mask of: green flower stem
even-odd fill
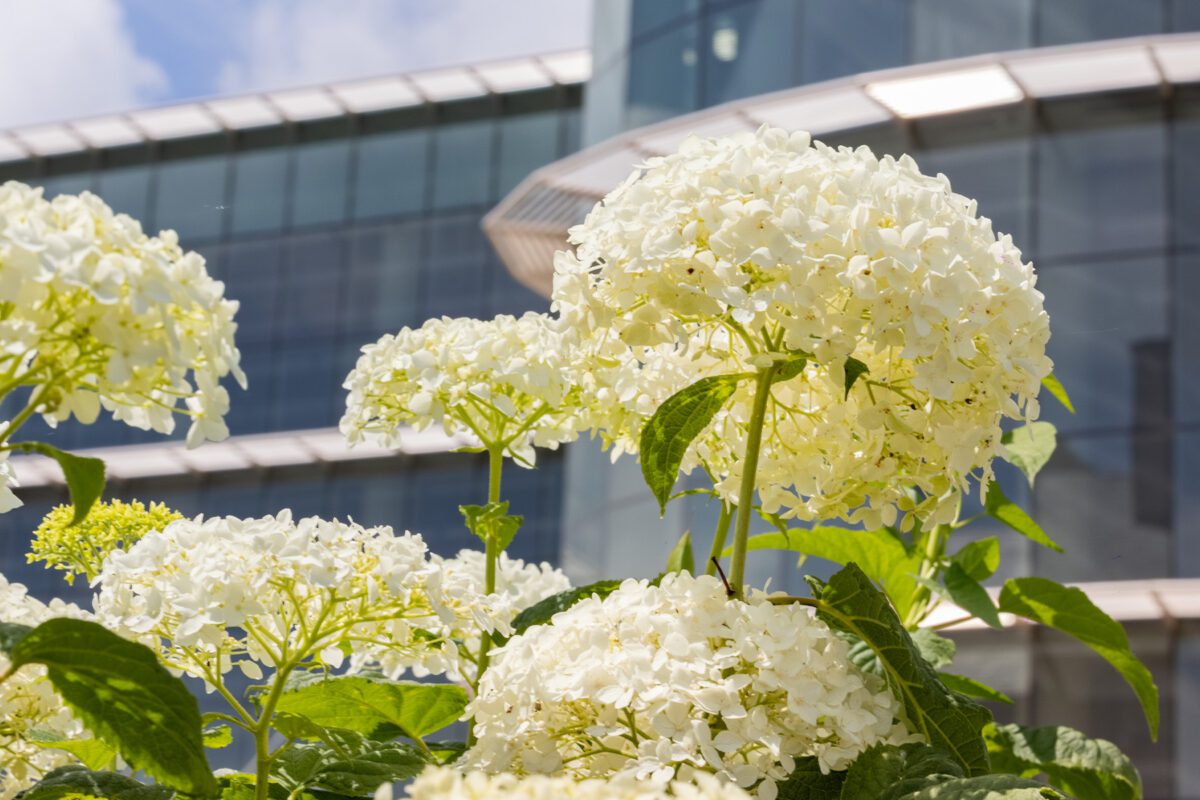
[[[744,457],[730,570],[730,586],[734,597],[743,597],[743,588],[750,519],[754,512],[755,481],[758,464],[767,405],[774,367],[759,370],[756,375],[753,408],[747,431],[747,442]]]
[[[256,753],[256,775],[255,790],[256,800],[269,800],[269,778],[271,762],[269,740],[274,711],[282,696],[286,680],[292,669],[292,665],[281,666],[274,678],[269,695],[263,705],[259,720],[253,731]]]
[[[922,579],[935,580],[940,570],[940,564],[949,535],[954,529],[953,525],[937,525],[927,534],[925,551],[918,574]],[[928,613],[930,600],[932,596],[930,591],[926,586],[918,584],[914,590],[913,601],[910,605],[909,612],[903,622],[907,629],[914,630]]]
[[[492,444],[487,447],[489,458],[489,471],[488,504],[498,503],[500,499],[501,482],[504,453],[504,446]],[[486,538],[485,565],[485,593],[490,594],[496,592],[496,571],[501,550],[499,541],[493,531]],[[476,685],[489,665],[492,642],[492,635],[486,631],[482,634],[479,654],[477,658]],[[474,719],[469,722],[468,743],[473,744],[475,740],[474,733]]]
[[[708,560],[706,564],[705,575],[715,575],[718,561],[724,548],[732,518],[734,507],[727,502],[723,502]]]
[[[24,407],[10,422],[8,426],[0,436],[0,444],[5,443],[34,413],[41,401],[41,396],[43,395],[48,384],[44,384],[33,391]]]

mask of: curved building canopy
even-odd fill
[[[535,171],[517,187],[484,219],[483,227],[508,269],[519,281],[547,297],[551,290],[553,253],[565,247],[567,228],[581,221],[592,206],[645,159],[674,151],[688,135],[717,136],[755,129],[765,124],[826,136],[890,123],[904,126],[923,119],[1065,98],[1159,87],[1166,94],[1176,85],[1200,82],[1200,34],[1189,33],[1114,40],[969,57],[872,72],[735,101],[625,133]]]

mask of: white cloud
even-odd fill
[[[258,0],[231,31],[234,55],[222,65],[218,85],[221,92],[243,92],[319,83],[436,66],[478,62],[588,45],[591,0],[338,0]]]
[[[0,126],[73,118],[141,106],[164,97],[168,86],[166,74],[156,63],[139,55],[117,0],[4,0],[0,5],[5,30],[0,55]]]

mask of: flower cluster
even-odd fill
[[[175,233],[167,230],[156,237],[145,236],[138,222],[113,210],[91,193],[45,200],[41,190],[10,181],[0,186],[0,339],[5,343],[0,359],[0,396],[17,386],[32,386],[29,407],[53,425],[73,415],[85,424],[95,421],[102,407],[130,426],[170,434],[176,412],[191,417],[188,446],[229,435],[223,419],[230,397],[219,381],[230,372],[245,386],[234,341],[236,302],[224,298],[224,285],[210,277],[200,254],[181,251]]]
[[[84,728],[58,696],[46,677],[46,668],[39,665],[26,665],[0,683],[0,798],[7,800],[34,783],[43,775],[56,768],[76,761],[75,757],[63,750],[47,746],[47,740],[61,741],[79,738],[84,734]],[[55,599],[48,606],[29,596],[24,585],[11,583],[0,574],[0,621],[35,626],[53,617],[85,617],[84,611]],[[0,674],[6,673],[10,665],[9,659],[0,653]]]
[[[73,524],[75,508],[68,505],[57,506],[48,514],[36,530],[27,559],[28,563],[43,562],[47,569],[64,570],[67,583],[73,583],[76,574],[83,574],[89,581],[99,575],[105,558],[114,550],[126,549],[149,532],[163,529],[170,523],[183,517],[161,503],[152,502],[148,507],[136,500],[129,503],[119,500],[95,502],[84,521]]]
[[[98,620],[114,631],[159,648],[165,664],[216,685],[222,675],[235,666],[254,679],[262,676],[262,666],[277,668],[314,658],[328,666],[339,667],[349,652],[351,669],[371,664],[394,676],[417,664],[430,673],[444,673],[457,656],[453,643],[436,632],[451,630],[457,620],[429,595],[436,568],[429,560],[425,543],[419,535],[308,517],[294,522],[289,511],[252,520],[230,517],[181,519],[143,537],[126,551],[114,551],[104,563],[94,604]]]
[[[824,771],[843,769],[859,754],[878,741],[899,743],[911,738],[898,716],[900,708],[879,677],[861,672],[850,663],[847,644],[801,605],[775,605],[763,594],[744,602],[729,600],[722,584],[712,576],[666,575],[659,586],[629,579],[604,600],[594,596],[555,616],[550,624],[532,627],[497,651],[468,710],[476,721],[477,744],[465,755],[464,764],[490,772],[558,773],[584,778],[627,773],[661,782],[707,771],[770,800],[798,757],[815,755]]]
[[[917,486],[931,501],[920,513],[934,517],[976,469],[986,473],[1000,446],[1001,419],[1038,416],[1036,396],[1051,365],[1045,354],[1049,324],[1031,267],[1006,235],[997,236],[972,201],[953,193],[947,178],[922,175],[911,158],[876,157],[867,149],[829,148],[803,134],[765,128],[747,136],[687,141],[676,155],[649,160],[570,232],[575,251],[556,256],[554,302],[565,323],[601,348],[624,345],[624,363],[641,390],[612,393],[619,401],[614,422],[597,423],[628,450],[636,446],[629,421],[703,375],[752,372],[779,359],[808,359],[803,370],[773,387],[758,481],[765,509],[807,519],[842,517],[873,523],[893,520],[905,486]],[[697,442],[688,464],[703,463],[719,477],[724,495],[735,496],[754,382],[743,381],[729,408]],[[846,363],[851,357],[868,368],[846,396]]]
[[[534,459],[533,446],[553,448],[576,437],[576,399],[572,394],[566,360],[569,350],[547,316],[529,313],[521,317],[499,316],[489,321],[460,318],[431,319],[418,329],[405,328],[363,348],[363,354],[343,385],[349,392],[340,428],[352,446],[367,437],[394,447],[405,425],[419,430],[431,425],[441,425],[449,434],[465,429],[486,444],[503,445],[505,453],[529,465]]]
[[[749,796],[742,790],[705,774],[695,775],[695,782],[676,781],[665,787],[658,783],[639,781],[628,775],[609,780],[593,779],[578,781],[570,777],[532,776],[518,776],[511,774],[490,775],[479,772],[463,774],[451,768],[437,767],[427,769],[406,788],[406,797],[412,800],[673,800],[748,800]],[[389,783],[376,794],[376,800],[391,800],[392,791]]]

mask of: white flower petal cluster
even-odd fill
[[[86,734],[82,724],[63,703],[46,677],[46,667],[27,664],[0,684],[0,800],[8,800],[55,768],[76,762],[75,757],[65,751],[46,747],[35,743],[31,736],[36,732],[39,737],[63,740],[81,738]],[[25,586],[10,582],[0,574],[0,621],[35,626],[53,617],[85,618],[86,614],[77,607],[56,599],[47,605],[28,595]],[[0,674],[7,672],[11,661],[0,653]]]
[[[637,780],[630,774],[609,780],[599,779],[577,780],[567,776],[488,774],[480,772],[461,773],[449,767],[431,767],[422,772],[406,789],[406,797],[412,800],[673,800],[749,800],[749,794],[708,774],[697,774],[692,782],[676,781],[664,787],[661,783]],[[391,786],[387,785],[383,791],[376,794],[376,800],[391,800]]]
[[[2,451],[0,455],[0,514],[24,505],[11,488],[19,485],[13,466],[9,460],[9,451]],[[7,423],[0,423],[0,433],[7,429]]]
[[[224,284],[210,277],[200,254],[182,251],[173,230],[147,237],[136,220],[113,212],[101,199],[90,193],[44,200],[41,189],[10,181],[0,186],[0,365],[5,376],[33,386],[37,410],[52,425],[73,415],[86,425],[94,421],[102,408],[133,427],[170,434],[176,412],[190,416],[189,446],[229,435],[224,420],[230,397],[219,381],[230,372],[245,387],[234,339],[237,302],[224,298]]]
[[[659,586],[629,579],[604,600],[594,596],[555,616],[550,624],[532,627],[497,651],[468,710],[476,722],[477,743],[464,758],[464,765],[490,772],[565,773],[580,779],[628,773],[662,782],[707,771],[769,799],[800,756],[815,756],[824,770],[840,770],[876,742],[903,742],[911,738],[903,724],[896,721],[901,709],[880,678],[862,672],[851,664],[846,643],[801,605],[774,605],[762,593],[745,602],[730,600],[717,578],[680,573],[665,576]]]
[[[498,632],[505,636],[512,635],[512,622],[518,613],[542,600],[571,588],[570,581],[562,571],[546,563],[534,564],[500,553],[496,570],[496,591],[490,595],[485,592],[486,555],[482,551],[465,549],[449,560],[433,556],[437,579],[437,597],[451,609],[460,622],[452,635],[467,650],[459,668],[468,672],[472,682],[474,678],[474,661],[477,657],[483,632]]]
[[[433,318],[417,329],[405,328],[363,348],[363,354],[343,385],[348,391],[347,408],[339,427],[352,446],[367,438],[395,447],[405,425],[420,430],[430,425],[441,425],[449,434],[464,429],[486,443],[507,442],[506,453],[529,465],[534,459],[534,446],[553,449],[577,436],[576,408],[566,360],[572,351],[565,346],[550,317],[529,312],[519,318],[505,315],[486,321],[464,318]]]
[[[145,536],[125,551],[113,551],[104,562],[94,603],[98,621],[115,631],[158,648],[167,665],[215,684],[220,676],[235,666],[254,679],[262,676],[262,666],[272,668],[310,656],[330,667],[340,667],[348,654],[350,670],[378,665],[391,677],[417,665],[427,673],[439,674],[454,666],[458,653],[450,637],[459,620],[436,596],[437,566],[429,560],[426,545],[419,535],[310,517],[294,521],[289,510],[276,515],[251,520],[228,517],[181,519]]]
[[[1036,418],[1040,381],[1052,368],[1044,352],[1050,331],[1034,272],[1007,235],[997,235],[972,201],[953,192],[945,176],[924,176],[911,158],[876,157],[867,149],[830,148],[799,134],[764,127],[754,134],[718,139],[689,139],[676,154],[647,161],[570,232],[575,251],[557,255],[553,307],[606,359],[616,339],[625,348],[623,362],[642,391],[617,390],[615,380],[600,381],[618,401],[612,422],[596,422],[627,450],[637,447],[630,418],[705,375],[750,372],[774,359],[808,355],[804,372],[774,386],[759,481],[766,510],[808,519],[842,516],[874,524],[894,519],[904,486],[916,486],[937,505],[964,487],[973,470],[986,476],[1000,445],[1002,418]],[[736,496],[738,460],[743,450],[754,382],[744,380],[726,413],[690,457],[719,475],[725,495]],[[870,368],[845,397],[845,365],[853,357]]]

